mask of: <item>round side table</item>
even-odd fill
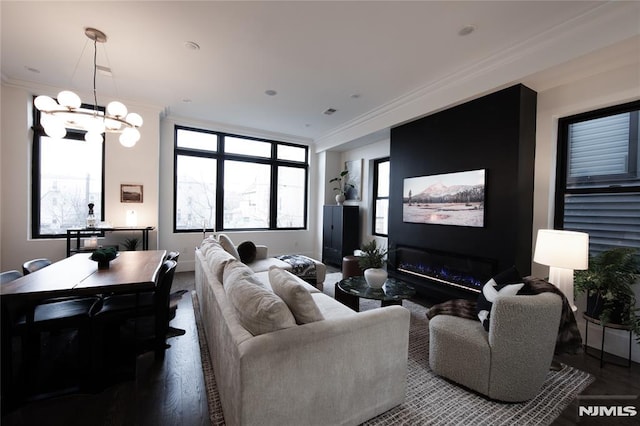
[[[595,355],[591,354],[587,351],[588,335],[589,323],[595,324],[602,327],[601,349],[600,354],[600,366],[602,369],[604,362],[604,353],[605,335],[607,329],[614,329],[627,331],[629,334],[629,345],[628,362],[626,366],[630,369],[631,363],[632,335],[631,326],[609,323],[602,324],[600,320],[589,316],[585,313],[583,313],[582,317],[586,320],[585,327],[585,333],[584,350],[588,355],[596,357]]]

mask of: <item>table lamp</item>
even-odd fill
[[[574,303],[573,283],[574,277],[574,270],[584,270],[588,268],[589,235],[587,233],[571,231],[546,229],[542,229],[538,231],[534,255],[534,262],[550,267],[549,274],[549,282],[553,284],[561,290],[566,297],[573,311],[578,310]]]

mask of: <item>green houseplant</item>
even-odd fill
[[[378,247],[376,240],[371,240],[371,241],[362,245],[360,254],[358,258],[358,262],[360,267],[364,272],[365,279],[368,285],[373,288],[381,288],[384,284],[387,278],[387,271],[382,268],[385,262],[385,257],[388,252],[388,250]]]
[[[345,181],[347,180],[348,170],[344,170],[336,177],[332,178],[329,182],[336,185],[333,190],[339,193],[335,196],[337,205],[341,205],[345,200],[345,193],[347,188],[354,188],[355,186]]]
[[[588,270],[575,272],[575,291],[580,294],[587,293],[587,315],[600,320],[603,323],[613,323],[631,326],[632,330],[636,333],[636,339],[640,344],[640,319],[639,308],[635,308],[636,298],[632,287],[639,282],[640,265],[637,250],[632,248],[613,248],[600,253],[590,258]]]
[[[109,262],[117,257],[117,250],[113,247],[108,247],[106,248],[100,248],[94,251],[91,256],[91,260],[98,262],[98,269],[109,269]]]

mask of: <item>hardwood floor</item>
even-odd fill
[[[190,293],[186,293],[181,299],[172,326],[186,330],[186,334],[168,339],[171,348],[167,349],[164,360],[156,363],[152,351],[137,358],[137,373],[136,380],[127,381],[110,387],[98,394],[78,394],[44,400],[27,404],[2,417],[2,426],[32,425],[45,426],[50,425],[81,426],[94,425],[123,426],[137,425],[144,426],[185,425],[203,426],[210,424],[204,380],[201,365],[199,345]],[[193,272],[175,274],[172,291],[183,289],[193,289]]]
[[[35,402],[25,405],[3,417],[2,426],[25,425],[103,425],[107,426],[132,425],[185,425],[189,426],[208,425],[209,421],[205,387],[201,366],[199,347],[190,293],[186,293],[180,302],[176,317],[172,322],[172,326],[185,329],[187,334],[167,340],[171,345],[163,362],[155,362],[152,352],[138,357],[136,380],[115,385],[98,394],[92,395],[74,395]],[[584,391],[583,395],[640,395],[640,365],[635,363],[629,368],[608,364],[600,368],[599,359],[584,354],[558,357],[557,360],[593,374],[597,379]],[[576,399],[552,424],[559,426],[578,424],[578,401]],[[193,290],[193,272],[176,273],[172,291],[182,289]],[[620,421],[604,423],[584,418],[579,420],[581,425],[611,424],[626,424]],[[638,407],[640,401],[636,400],[632,404]],[[638,416],[632,424],[638,424]]]

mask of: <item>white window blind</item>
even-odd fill
[[[623,174],[628,172],[628,161],[630,118],[630,113],[625,113],[572,124],[569,128],[569,164],[568,177],[573,178]]]

